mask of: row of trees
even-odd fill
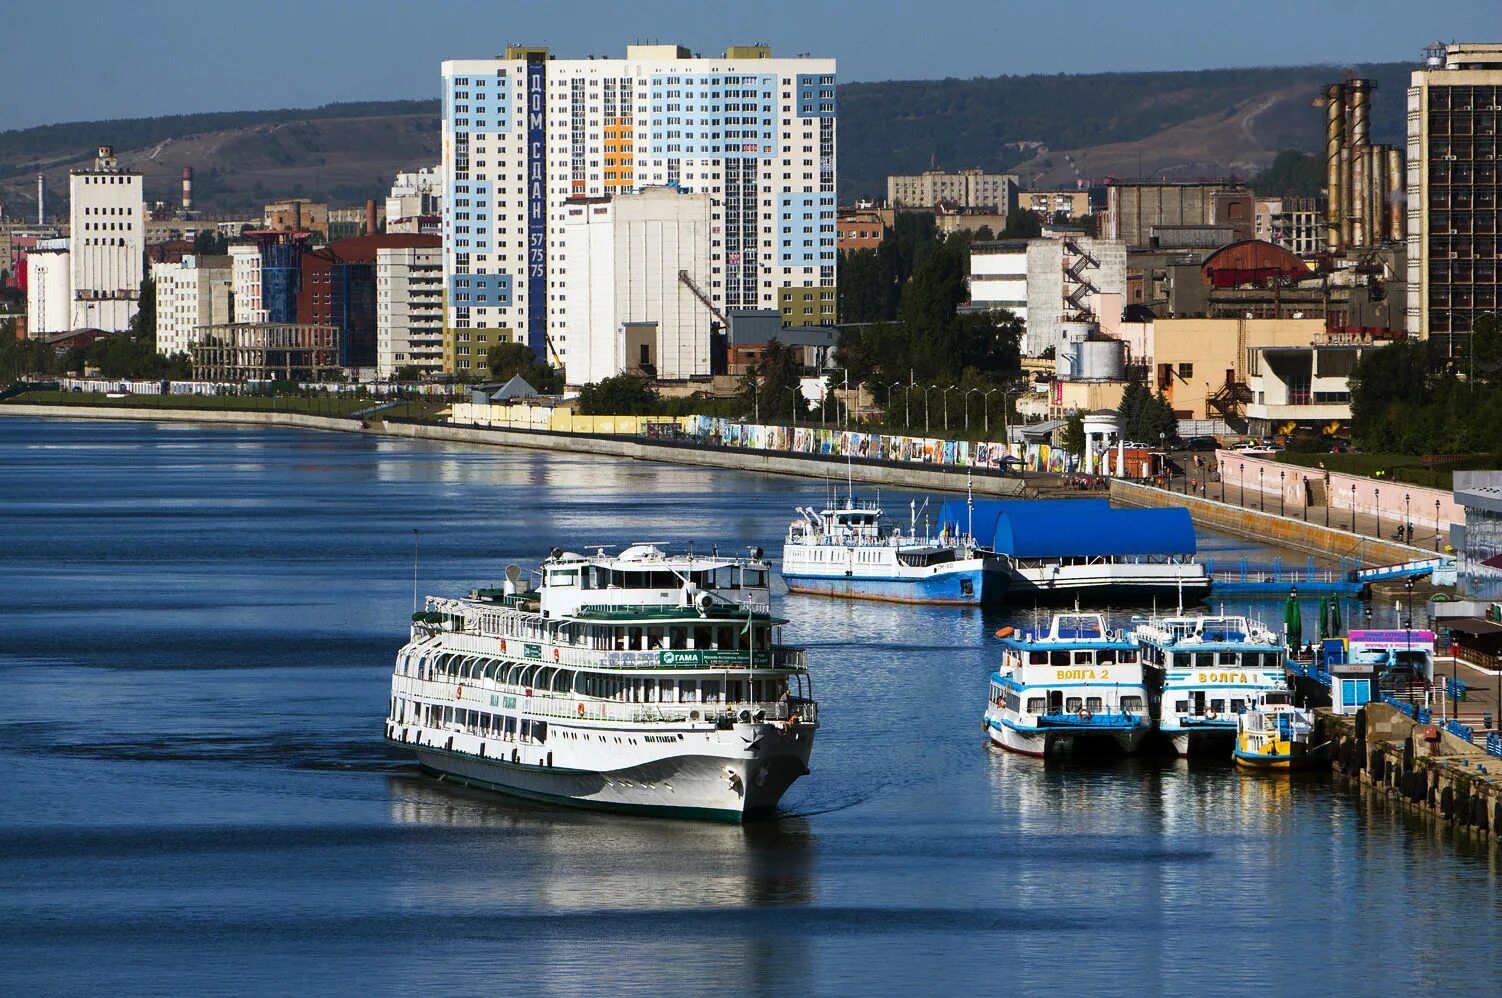
[[[1367,450],[1415,454],[1492,452],[1499,450],[1498,426],[1502,426],[1502,321],[1494,314],[1479,318],[1469,339],[1453,356],[1441,341],[1403,340],[1363,353],[1350,380],[1353,436]]]

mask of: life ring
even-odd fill
[[[1093,713],[1088,708],[1082,707],[1077,712],[1077,717],[1083,722],[1088,722],[1093,719]]]
[[[560,658],[559,651],[555,646],[552,652],[552,657],[554,662],[558,662]]]
[[[998,629],[995,633],[995,637],[1000,638],[1006,638],[1014,633],[1014,628],[1009,626]]]
[[[1204,712],[1204,716],[1206,720],[1213,721],[1218,718],[1218,712],[1212,708]]]
[[[578,716],[582,718],[585,714],[585,704],[579,703],[577,710]]]

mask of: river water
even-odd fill
[[[701,469],[287,430],[0,418],[0,763],[0,990],[15,995],[148,993],[549,994],[1061,992],[1234,993],[1270,984],[1302,994],[1496,992],[1502,939],[1496,856],[1322,778],[1246,779],[1222,762],[1135,760],[1076,769],[987,750],[979,723],[994,653],[986,637],[1015,614],[787,598],[792,640],[810,646],[822,711],[811,775],[789,791],[781,819],[744,828],[590,815],[437,785],[381,740],[391,663],[410,611],[415,527],[421,591],[453,593],[499,577],[506,562],[535,563],[550,547],[649,541],[777,548],[792,506],[821,499],[819,483]],[[1202,550],[1270,558],[1224,538],[1202,537]]]

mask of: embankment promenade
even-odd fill
[[[336,417],[300,413],[209,409],[201,407],[189,409],[0,403],[0,416],[277,426],[376,435],[439,442],[533,449],[757,472],[823,480],[849,478],[864,484],[916,490],[963,492],[970,486],[978,496],[1024,498],[1037,497],[1039,480],[985,470],[915,465],[908,463],[828,456],[734,448],[687,442],[654,441],[635,436],[564,433],[530,430],[454,426],[427,422]]]

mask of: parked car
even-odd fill
[[[1183,445],[1185,450],[1190,451],[1212,451],[1218,449],[1220,445],[1216,439],[1212,436],[1194,436],[1185,440]]]

